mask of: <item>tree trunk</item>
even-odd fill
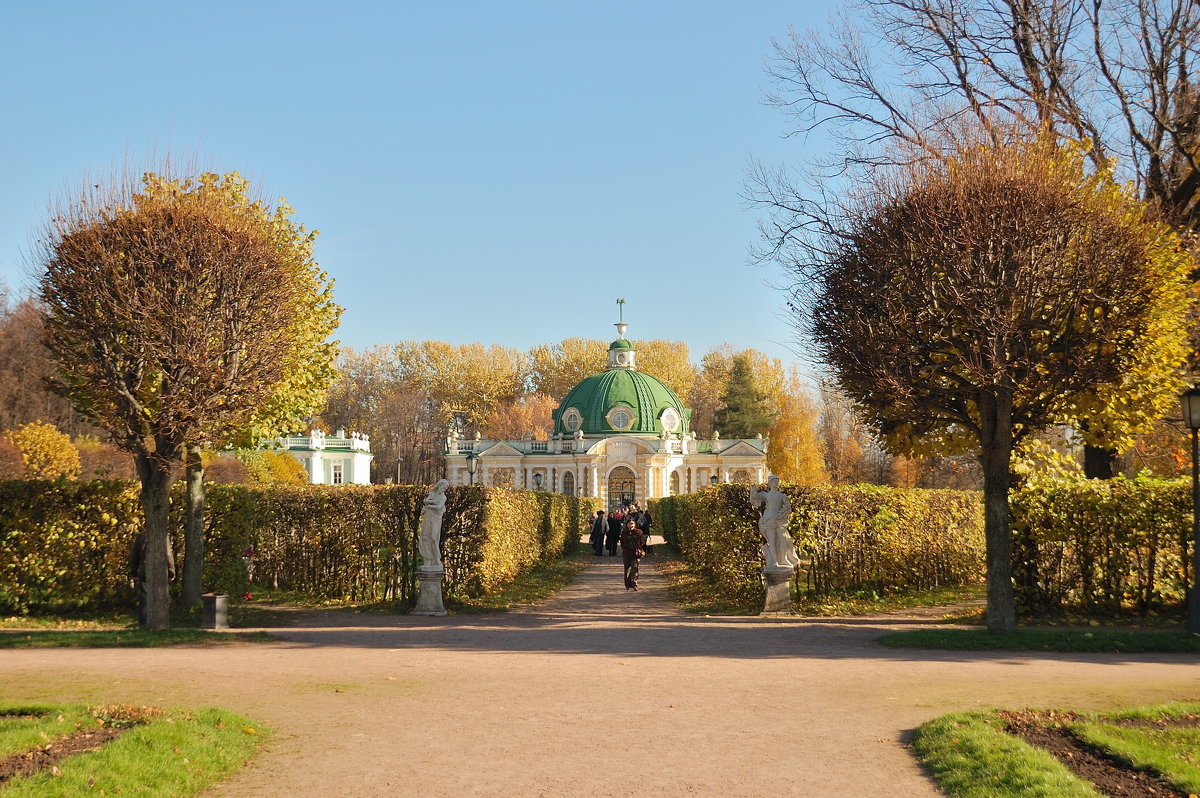
[[[203,480],[204,472],[199,445],[187,447],[186,459],[187,515],[185,537],[185,556],[183,567],[180,603],[182,609],[189,609],[199,602],[203,593],[202,578],[204,554],[205,490]]]
[[[1084,444],[1084,474],[1087,479],[1113,479],[1118,472],[1118,451]]]
[[[979,406],[982,430],[981,465],[983,470],[987,583],[987,629],[994,633],[1009,633],[1017,628],[1012,574],[1009,498],[1011,456],[1013,447],[1012,430],[1012,394],[1004,389],[986,389],[980,392]]]
[[[141,485],[140,500],[144,514],[145,552],[145,566],[147,593],[146,628],[153,630],[165,630],[170,628],[170,616],[168,583],[170,578],[168,528],[171,477],[168,465],[144,455],[138,455],[136,459]]]

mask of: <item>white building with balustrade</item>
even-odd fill
[[[277,444],[298,460],[304,466],[311,484],[326,484],[330,485],[349,484],[370,485],[370,466],[373,456],[370,451],[370,439],[366,434],[353,433],[347,434],[344,429],[337,429],[333,435],[327,435],[319,430],[311,430],[309,435],[277,439]]]

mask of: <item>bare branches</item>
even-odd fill
[[[793,31],[775,45],[775,56],[768,70],[775,89],[765,99],[789,117],[795,136],[823,129],[835,142],[834,150],[799,183],[762,166],[753,169],[747,182],[747,200],[767,213],[761,228],[763,244],[752,256],[776,261],[808,278],[803,266],[812,256],[810,236],[832,212],[815,189],[836,177],[853,186],[880,169],[902,167],[917,160],[950,157],[962,148],[964,138],[983,134],[992,146],[1017,136],[1030,141],[1048,132],[1060,140],[1089,141],[1088,157],[1099,172],[1116,166],[1118,177],[1135,181],[1142,197],[1155,203],[1172,223],[1200,230],[1200,98],[1192,71],[1200,49],[1200,3],[1184,0],[864,0],[839,18],[828,36]]]

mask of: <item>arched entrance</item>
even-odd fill
[[[630,504],[635,501],[636,493],[636,476],[632,470],[624,466],[618,466],[610,472],[608,482],[608,511],[611,512],[620,508],[623,503]]]

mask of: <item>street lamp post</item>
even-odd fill
[[[719,477],[715,474],[710,476],[710,486],[716,486],[719,481]]]
[[[467,467],[470,477],[470,484],[474,486],[475,477],[478,467],[478,457],[473,451],[467,455]]]
[[[1192,479],[1193,521],[1191,584],[1187,596],[1187,631],[1192,634],[1200,634],[1200,436],[1200,387],[1194,387],[1180,395],[1184,422],[1191,431],[1192,449]]]
[[[542,473],[538,472],[533,474],[533,479],[534,487],[536,491],[540,491],[542,487],[544,477]]]

